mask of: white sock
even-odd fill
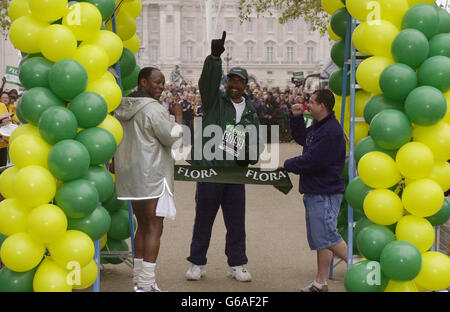
[[[142,263],[142,270],[140,275],[139,276],[137,281],[139,286],[140,287],[147,291],[150,290],[152,285],[155,284],[155,271],[156,263],[152,263],[144,261]]]
[[[327,285],[327,284],[326,280],[325,283],[322,283],[324,284],[317,282],[315,279],[314,282],[313,282],[316,287],[321,287]]]
[[[143,259],[141,258],[135,258],[134,260],[133,277],[133,282],[136,283],[138,282],[138,277],[140,274],[142,270],[143,263]]]

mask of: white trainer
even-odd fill
[[[237,280],[241,282],[250,282],[252,278],[250,272],[245,268],[246,267],[242,265],[240,266],[230,267],[228,273],[227,271],[227,276],[231,278],[235,278]]]
[[[146,289],[139,287],[138,286],[135,292],[169,292],[167,291],[161,290],[156,283],[152,283],[148,289]]]
[[[198,265],[192,264],[191,266],[186,273],[186,279],[190,281],[197,281],[199,280],[206,274],[205,265]]]

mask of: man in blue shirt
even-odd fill
[[[308,242],[311,250],[317,250],[317,258],[318,270],[315,280],[300,291],[305,292],[328,292],[327,279],[333,254],[347,261],[347,245],[337,231],[337,218],[344,191],[344,181],[341,174],[345,164],[346,150],[346,144],[342,127],[336,119],[333,110],[335,101],[332,92],[328,90],[317,90],[311,97],[308,106],[311,115],[314,119],[313,124],[307,129],[303,117],[304,107],[300,104],[293,104],[290,115],[290,124],[292,136],[298,144],[303,146],[303,155],[286,160],[283,167],[288,171],[300,175],[299,192],[304,194],[303,199],[305,207]]]

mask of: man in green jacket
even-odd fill
[[[245,93],[248,81],[248,73],[244,68],[236,67],[232,68],[227,76],[226,93],[219,90],[222,74],[222,63],[220,56],[225,50],[224,46],[226,35],[224,31],[221,39],[212,40],[211,49],[211,55],[206,58],[199,83],[203,112],[201,133],[205,134],[199,139],[200,132],[196,130],[190,163],[194,165],[211,166],[241,166],[246,167],[250,164],[256,164],[263,147],[262,142],[259,138],[259,119],[251,102]],[[190,251],[190,255],[187,259],[192,265],[186,273],[187,280],[199,280],[205,274],[206,256],[210,241],[213,224],[219,208],[221,205],[227,231],[225,252],[228,259],[229,270],[227,275],[240,281],[245,282],[251,281],[251,275],[245,267],[248,261],[246,254],[245,214],[245,185],[241,184],[207,183],[198,182],[196,192],[196,214]],[[222,130],[219,137],[215,130],[213,139],[209,139],[208,129]],[[201,140],[201,149],[196,146],[195,140]]]

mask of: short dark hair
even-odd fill
[[[314,92],[313,95],[315,94],[316,96],[316,102],[322,104],[326,107],[328,111],[332,112],[335,104],[335,100],[334,95],[330,90],[326,89],[319,89]]]
[[[154,69],[155,70],[159,70],[159,69],[152,67],[145,67],[140,70],[138,78],[138,86],[142,78],[143,79],[148,79],[151,75]]]

